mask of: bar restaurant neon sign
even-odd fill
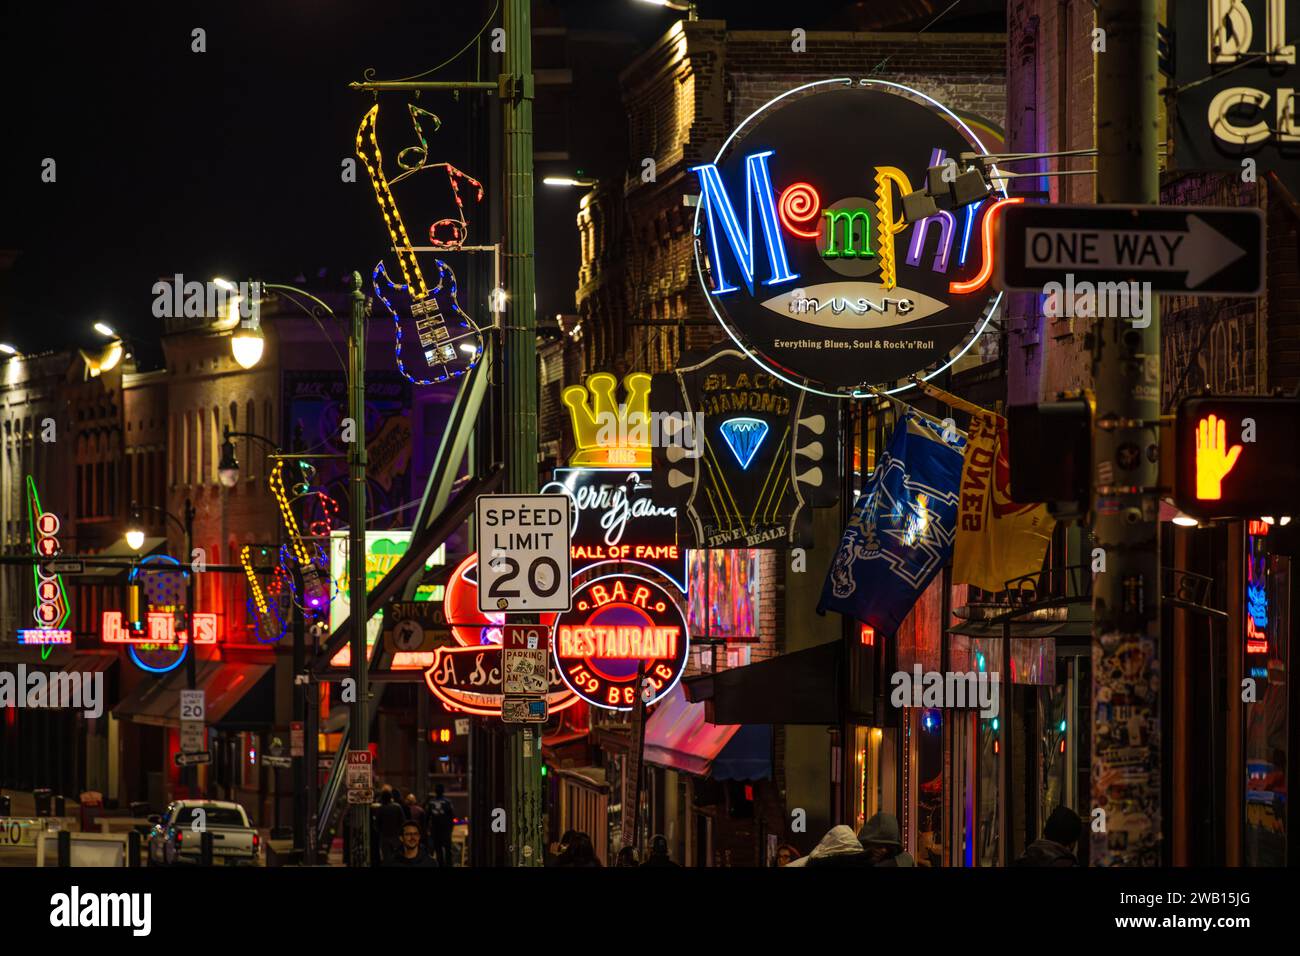
[[[701,188],[695,223],[697,272],[716,317],[745,352],[768,371],[801,388],[838,397],[910,387],[896,383],[913,373],[937,374],[972,346],[991,318],[1000,297],[991,289],[993,228],[1000,208],[1020,200],[995,193],[982,202],[909,223],[902,216],[902,197],[924,183],[926,170],[964,151],[989,152],[966,123],[937,102],[898,83],[842,78],[811,83],[778,96],[743,121],[725,142],[714,162],[694,167]]]
[[[598,708],[629,711],[637,704],[640,692],[639,677],[649,681],[649,705],[659,700],[673,688],[684,670],[689,648],[689,634],[685,619],[671,593],[652,581],[629,574],[615,574],[593,579],[575,589],[572,609],[559,614],[554,626],[553,654],[563,681],[580,697]]]

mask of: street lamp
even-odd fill
[[[112,327],[101,321],[98,321],[93,324],[93,328],[100,334],[108,338],[117,338],[116,333]]]
[[[18,354],[18,349],[7,343],[0,343],[0,353],[12,356]]]
[[[234,333],[231,340],[232,353],[237,363],[244,369],[250,369],[257,365],[263,355],[265,343],[263,333],[259,326],[251,326],[241,324]]]
[[[643,0],[641,1],[652,5],[664,7],[679,12],[686,12],[688,21],[694,21],[698,20],[698,15],[697,4],[693,1],[686,3],[678,3],[671,0]]]
[[[598,179],[560,176],[547,176],[542,179],[544,185],[556,187],[577,187],[594,188],[598,183]]]

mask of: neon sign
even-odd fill
[[[122,611],[104,611],[101,618],[101,640],[106,644],[167,645],[182,645],[188,643],[189,637],[185,630],[177,630],[176,623],[177,613],[170,611],[151,611],[146,614],[143,628],[135,630],[125,623]],[[195,633],[195,645],[213,645],[217,643],[217,614],[200,612],[193,615],[193,625]]]
[[[801,388],[840,398],[912,386],[896,384],[913,373],[936,374],[969,349],[991,318],[1000,297],[986,290],[992,273],[992,232],[999,211],[1010,200],[998,193],[989,201],[966,207],[960,231],[955,213],[942,210],[915,223],[904,220],[901,199],[913,191],[912,180],[950,155],[989,152],[966,123],[925,94],[882,80],[841,78],[810,83],[774,98],[740,123],[712,162],[692,167],[701,188],[695,223],[697,271],[712,311],[735,342],[764,369]],[[976,218],[982,221],[981,261],[966,262],[970,232]]]
[[[19,645],[72,645],[72,632],[66,629],[44,628],[36,628],[34,629],[18,629],[17,634]]]
[[[736,417],[719,423],[719,430],[742,469],[747,469],[769,431],[768,423],[759,419],[746,417]]]
[[[477,590],[477,554],[470,554],[460,562],[448,580],[443,597],[444,616],[450,624],[453,636],[462,646],[437,648],[434,652],[423,656],[430,659],[424,677],[427,687],[450,711],[500,717],[502,712],[501,652],[502,632],[506,619],[505,613],[479,612]],[[551,666],[546,697],[549,712],[553,713],[573,705],[578,700]],[[540,615],[540,625],[550,628],[557,617],[553,612]]]
[[[698,548],[779,548],[810,545],[812,507],[828,506],[837,500],[837,407],[832,400],[792,387],[779,377],[759,368],[731,343],[722,343],[703,356],[684,354],[674,370],[653,377],[652,401],[658,411],[696,421],[700,453],[689,458],[670,446],[653,448],[653,467],[662,499],[682,516],[683,540]]]
[[[366,535],[366,578],[367,590],[373,589],[408,549],[411,536],[410,530],[368,531]],[[350,613],[350,570],[348,554],[349,540],[347,530],[337,530],[330,533],[330,567],[333,587],[329,610],[329,622],[332,630],[337,630]],[[392,668],[396,670],[426,669],[434,660],[431,652],[397,651],[394,656]],[[368,622],[366,635],[367,647],[372,647],[382,634],[384,615],[380,610]],[[415,595],[414,600],[435,600],[444,597],[439,586],[421,585]],[[350,644],[344,644],[331,660],[331,666],[345,668],[351,665]],[[426,561],[425,570],[441,566],[445,561],[445,547],[439,547]]]
[[[558,614],[552,644],[560,676],[573,692],[593,706],[614,710],[631,710],[639,696],[638,677],[648,681],[649,691],[645,703],[652,704],[668,693],[681,677],[689,650],[689,631],[674,597],[657,583],[633,575],[615,574],[589,580],[574,591],[572,610]]]
[[[1245,650],[1246,654],[1267,654],[1269,649],[1268,639],[1270,618],[1268,541],[1265,534],[1257,534],[1252,527],[1246,535],[1247,551],[1246,557]],[[1266,532],[1268,526],[1262,522],[1258,523]]]
[[[575,466],[601,468],[647,468],[650,463],[650,422],[649,399],[651,375],[634,371],[623,378],[626,401],[621,405],[615,397],[616,377],[608,373],[597,373],[587,378],[587,384],[570,386],[562,392],[562,402],[569,410],[577,449],[569,463]]]
[[[483,340],[476,325],[458,304],[456,276],[445,262],[434,259],[439,281],[431,288],[425,278],[383,168],[383,158],[378,144],[377,127],[379,107],[377,103],[364,115],[356,136],[356,153],[366,167],[404,282],[390,280],[382,260],[372,272],[372,287],[395,323],[396,359],[400,373],[415,385],[440,384],[471,369],[482,356]],[[410,114],[421,145],[404,148],[396,158],[403,171],[392,183],[418,172],[441,168],[447,173],[457,210],[457,219],[441,219],[429,226],[431,244],[451,250],[460,249],[468,233],[459,181],[463,180],[475,190],[476,202],[484,198],[481,183],[447,163],[427,164],[428,148],[421,124],[421,116],[430,118],[437,128],[442,124],[436,115],[409,104]],[[418,377],[407,370],[403,355],[404,331],[414,331],[431,377]],[[413,163],[406,162],[407,154],[419,156]]]
[[[678,542],[677,507],[658,501],[651,484],[651,473],[646,470],[617,471],[594,468],[554,469],[554,479],[541,489],[542,493],[564,493],[574,502],[575,517],[571,525],[571,567],[573,574],[596,563],[611,561],[639,564],[663,572],[680,590],[685,590],[685,553]]]
[[[50,644],[71,644],[71,632],[63,628],[71,614],[66,588],[61,575],[50,572],[38,560],[33,567],[37,603],[32,614],[38,627],[18,630],[18,644],[43,645],[42,658],[48,656]],[[29,475],[26,482],[27,506],[33,553],[39,558],[53,558],[62,551],[58,535],[61,524],[57,515],[42,509],[33,477]]]

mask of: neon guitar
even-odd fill
[[[256,617],[256,631],[259,641],[266,643],[278,641],[283,635],[286,629],[286,623],[280,615],[278,602],[270,599],[257,577],[252,564],[252,546],[246,545],[241,549],[240,562],[245,572],[249,587],[249,607]]]
[[[357,134],[356,151],[367,170],[396,253],[403,282],[394,282],[381,260],[371,274],[374,291],[392,317],[396,328],[396,354],[399,371],[413,383],[422,385],[443,382],[460,375],[472,368],[482,356],[483,340],[477,325],[458,305],[455,274],[444,261],[434,259],[439,274],[433,287],[428,285],[383,170],[376,130],[378,107],[377,103],[364,117]],[[407,370],[403,352],[407,333],[413,334],[419,344],[429,377],[418,377]],[[442,219],[431,228],[434,244],[455,250],[464,239],[463,214],[458,229],[453,229],[450,241],[437,236],[438,227],[457,223]],[[401,177],[423,168],[427,150],[421,133],[422,146],[405,149],[399,157],[413,151],[422,155],[418,164],[407,168]],[[460,201],[452,166],[441,163],[447,167],[458,205]],[[483,193],[478,183],[456,170],[455,174],[467,179]],[[418,109],[410,107],[419,133]]]
[[[293,556],[301,572],[303,584],[303,608],[310,613],[323,613],[329,602],[329,591],[302,538],[301,530],[290,506],[283,482],[284,459],[278,459],[268,478],[268,484],[279,506]]]

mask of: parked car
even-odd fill
[[[148,861],[150,866],[174,865],[180,863],[196,864],[200,862],[202,850],[202,834],[205,830],[213,836],[213,862],[228,865],[256,865],[261,848],[259,833],[250,825],[247,813],[239,803],[225,801],[199,800],[182,800],[171,803],[163,815],[149,817],[153,825],[148,837]]]

